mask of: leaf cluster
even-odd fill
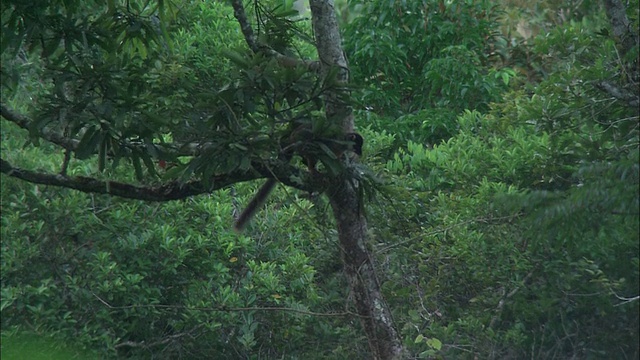
[[[448,140],[433,145],[410,141],[386,163],[386,168],[406,190],[396,192],[393,208],[370,212],[381,219],[396,219],[389,228],[377,227],[372,230],[382,239],[393,239],[380,247],[382,266],[387,268],[386,290],[404,322],[405,344],[417,354],[471,358],[478,353],[494,358],[614,356],[634,356],[637,346],[637,302],[639,181],[637,109],[627,100],[637,98],[637,87],[629,98],[615,98],[600,83],[610,81],[625,90],[636,65],[617,58],[614,41],[597,33],[603,19],[595,17],[568,23],[535,40],[535,53],[550,70],[537,85],[506,93],[501,101],[493,103],[487,112],[465,111],[456,118],[458,133]],[[433,338],[443,343],[441,350],[434,350]],[[547,55],[563,52],[563,57]]]
[[[493,81],[494,77],[485,66],[492,63],[489,50],[499,36],[495,31],[497,10],[489,1],[454,3],[435,1],[397,2],[390,6],[386,1],[373,1],[363,5],[352,22],[345,26],[345,48],[352,65],[353,77],[363,89],[361,95],[362,107],[373,108],[377,113],[394,116],[436,106],[458,110],[484,108],[503,87],[502,82]]]

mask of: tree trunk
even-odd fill
[[[636,45],[638,44],[638,37],[637,30],[634,30],[628,19],[625,6],[621,0],[605,0],[604,2],[607,14],[611,23],[614,36],[622,46],[622,53],[623,57],[628,52]]]
[[[373,359],[395,359],[401,356],[402,346],[387,305],[381,293],[370,254],[366,246],[367,234],[367,222],[361,210],[360,201],[357,190],[349,179],[340,177],[333,179],[331,189],[327,192],[337,224],[344,268],[355,303],[355,307],[367,336]],[[339,68],[338,79],[344,83],[348,82],[348,67],[341,44],[341,40],[333,2],[332,0],[311,0],[310,5],[316,45],[323,73],[327,73],[330,68],[335,67]],[[341,126],[345,134],[353,132],[354,124],[351,109],[348,105],[338,100],[338,95],[329,93],[325,98],[327,118],[333,118],[341,114]]]
[[[344,268],[355,303],[355,307],[367,336],[370,348],[373,354],[373,359],[395,359],[401,357],[402,347],[389,310],[380,290],[372,259],[366,246],[367,232],[367,222],[359,207],[359,198],[356,190],[350,182],[344,179],[337,179],[328,195],[337,224]]]

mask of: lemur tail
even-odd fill
[[[268,179],[259,190],[243,211],[235,222],[234,229],[237,232],[241,232],[246,226],[251,219],[255,214],[260,207],[264,204],[268,196],[278,182],[274,179]]]

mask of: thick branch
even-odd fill
[[[308,185],[292,181],[288,174],[298,173],[298,170],[290,166],[272,169],[256,164],[256,172],[237,172],[229,174],[215,176],[210,182],[211,186],[205,187],[202,181],[191,181],[183,183],[175,181],[155,186],[141,186],[115,181],[94,179],[90,177],[70,176],[33,171],[14,167],[7,161],[0,159],[0,172],[12,177],[33,183],[69,188],[88,193],[106,194],[126,198],[147,201],[168,201],[182,199],[192,196],[207,193],[224,188],[232,184],[262,178],[276,178],[283,183],[292,187],[308,191],[312,188]]]
[[[246,15],[246,14],[242,0],[232,0],[232,6],[234,10],[234,16],[237,20],[240,25],[241,30],[248,45],[253,52],[257,53],[259,50],[255,35]]]
[[[101,180],[88,177],[75,177],[46,173],[32,171],[13,167],[11,164],[4,160],[0,160],[0,171],[6,175],[18,178],[32,183],[70,188],[84,192],[113,195],[125,198],[149,201],[167,201],[181,199],[191,196],[205,193],[207,191],[199,181],[188,182],[181,185],[176,181],[156,187],[150,187],[138,186],[115,181]],[[215,181],[211,190],[229,185],[229,181]]]

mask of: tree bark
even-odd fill
[[[360,210],[358,193],[350,182],[344,179],[337,179],[332,188],[335,190],[327,194],[337,223],[339,241],[341,245],[343,266],[354,300],[356,309],[367,337],[372,354],[372,359],[396,359],[400,357],[402,352],[402,346],[389,309],[382,295],[372,259],[366,245],[367,235],[367,224],[366,219]]]
[[[622,54],[623,56],[632,49],[633,46],[637,45],[639,40],[638,37],[637,30],[634,30],[630,23],[626,14],[626,8],[621,0],[606,0],[604,1],[607,14],[611,23],[614,36],[618,39],[620,44],[622,47]]]
[[[367,234],[367,222],[361,206],[356,184],[345,177],[337,177],[332,179],[331,190],[327,193],[337,225],[339,240],[341,246],[344,269],[355,303],[355,307],[368,340],[373,359],[395,359],[401,356],[402,346],[390,312],[381,292],[370,253],[366,246]],[[341,44],[341,38],[332,0],[311,0],[310,4],[314,32],[322,73],[326,74],[333,66],[338,68],[338,80],[343,83],[348,83],[348,66]],[[353,132],[354,124],[351,108],[346,104],[338,100],[338,94],[334,92],[325,96],[326,116],[333,119],[340,115],[341,127],[345,133]]]

